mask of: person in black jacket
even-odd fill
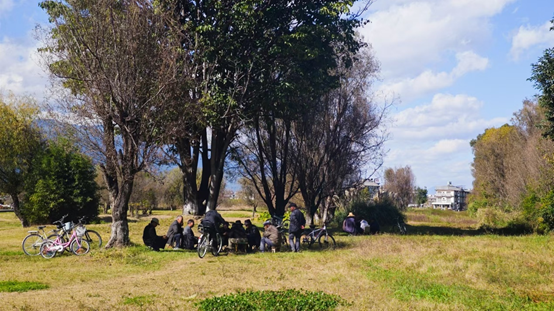
[[[157,236],[156,229],[155,229],[159,224],[159,220],[156,218],[152,218],[151,222],[144,228],[143,235],[143,241],[145,245],[151,247],[153,250],[158,251],[161,249],[163,249],[167,241],[167,236]]]
[[[261,240],[261,235],[259,230],[256,226],[251,223],[250,219],[246,219],[248,220],[245,220],[245,224],[248,242],[249,246],[248,250],[249,252],[253,250],[253,248],[259,247]]]
[[[206,228],[207,225],[216,232],[219,232],[219,228],[225,221],[221,215],[216,211],[215,210],[211,210],[206,213],[204,218],[203,221],[203,226]]]
[[[298,252],[300,249],[300,238],[306,222],[304,215],[297,207],[295,203],[289,203],[289,207],[291,211],[290,218],[289,237],[289,241],[291,248],[292,252]],[[293,240],[296,238],[296,241]]]
[[[174,246],[174,250],[178,250],[182,248],[183,246],[183,216],[179,215],[176,219],[170,226],[166,235],[168,239],[167,244],[171,246]]]

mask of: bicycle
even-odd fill
[[[60,220],[53,222],[58,228],[61,233],[51,234],[53,235],[48,236],[48,240],[55,240],[59,234],[63,241],[67,241],[74,227],[75,226],[73,222],[64,222],[64,219],[69,215],[65,214]],[[95,250],[100,248],[102,245],[102,239],[99,233],[93,230],[88,229],[83,225],[85,229],[85,233],[83,237],[89,244],[91,248]],[[87,217],[83,216],[78,221],[81,225]]]
[[[22,248],[25,254],[29,256],[36,256],[40,254],[40,246],[44,241],[48,240],[48,236],[44,229],[47,226],[37,226],[38,230],[27,231],[29,234],[23,239],[22,244]],[[49,232],[57,233],[57,230],[53,230]]]
[[[62,242],[62,236],[58,235],[54,241],[48,240],[42,243],[40,249],[40,253],[43,258],[49,259],[54,257],[59,252],[63,252],[64,249],[68,248],[74,254],[78,256],[86,254],[90,251],[90,246],[88,242],[82,238],[86,232],[86,228],[80,223],[72,232],[71,236],[67,242]]]
[[[302,242],[307,244],[308,248],[317,242],[321,250],[322,249],[336,249],[336,243],[334,237],[329,233],[325,223],[322,228],[316,229],[314,225],[311,225],[308,233],[303,237]]]
[[[198,239],[197,252],[199,257],[204,258],[209,248],[213,256],[218,256],[221,251],[223,244],[223,240],[221,236],[212,226],[203,224],[199,224],[198,229],[201,234]]]
[[[407,234],[407,230],[406,226],[402,217],[397,217],[397,226],[401,235],[405,235]]]

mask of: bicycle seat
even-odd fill
[[[45,226],[38,226],[38,229],[41,230],[42,229],[47,227]]]
[[[311,228],[309,229],[313,229],[312,230],[316,228],[316,225],[313,225],[313,224],[309,226]]]

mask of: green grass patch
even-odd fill
[[[157,296],[155,295],[143,295],[145,296],[126,297],[124,300],[123,304],[126,305],[132,305],[139,306],[141,307],[146,305],[150,305],[154,303]]]
[[[287,289],[289,290],[271,291],[249,291],[205,299],[197,304],[200,311],[216,311],[265,310],[285,311],[292,310],[300,311],[305,310],[320,310],[322,311],[335,309],[338,305],[349,305],[345,300],[338,296],[321,292],[299,291],[301,290]]]
[[[453,280],[437,281],[432,275],[411,271],[408,273],[398,269],[384,267],[380,264],[380,260],[373,260],[368,262],[369,270],[367,274],[369,278],[379,282],[390,289],[393,293],[394,297],[402,301],[425,300],[437,303],[452,305],[459,305],[464,306],[464,309],[479,310],[513,310],[517,309],[534,310],[552,310],[554,307],[554,301],[537,301],[526,295],[519,295],[509,288],[500,293],[496,292],[476,289],[465,284],[447,283]]]
[[[40,290],[49,288],[50,287],[46,284],[38,282],[30,282],[26,281],[22,282],[18,281],[0,281],[0,292],[24,292],[32,290]]]

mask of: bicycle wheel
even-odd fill
[[[309,235],[302,239],[303,244],[304,243],[307,243],[308,248],[311,248],[312,245],[316,243],[317,240],[316,240],[315,236],[311,235]]]
[[[47,237],[48,240],[52,241],[56,241],[58,238],[59,236],[59,241],[57,242],[64,244],[62,243],[66,243],[66,240],[63,235],[56,234],[52,234]],[[63,253],[65,250],[65,248],[60,248],[62,249],[58,250],[58,253],[63,254]]]
[[[318,243],[320,247],[320,249],[335,249],[336,247],[336,243],[334,237],[329,234],[325,235],[321,235],[318,239]]]
[[[70,249],[73,254],[78,255],[78,256],[87,254],[90,250],[90,244],[84,239],[80,239],[80,242],[76,239],[72,241],[70,245]]]
[[[206,235],[201,235],[197,246],[197,252],[199,257],[202,258],[205,256],[209,247],[209,234],[204,234]]]
[[[49,259],[54,257],[55,255],[56,257],[57,252],[56,247],[55,249],[56,243],[55,242],[48,240],[41,244],[40,249],[40,255],[44,258]]]
[[[216,233],[212,242],[214,244],[211,244],[211,251],[214,256],[218,256],[218,255],[222,248],[222,238],[220,234],[218,233]]]
[[[84,235],[83,238],[85,240],[89,243],[91,249],[94,250],[100,249],[102,245],[102,239],[100,235],[96,231],[92,230],[87,230]]]
[[[401,223],[402,224],[398,224],[399,230],[401,235],[403,235],[407,234],[407,230],[405,224]]]
[[[286,251],[290,250],[290,248],[287,237],[285,232],[280,232],[279,235],[280,236],[281,248],[280,250],[282,251]]]
[[[41,235],[35,234],[30,234],[26,236],[22,242],[22,248],[25,254],[29,256],[36,256],[40,254],[40,247],[44,241],[44,240]]]

